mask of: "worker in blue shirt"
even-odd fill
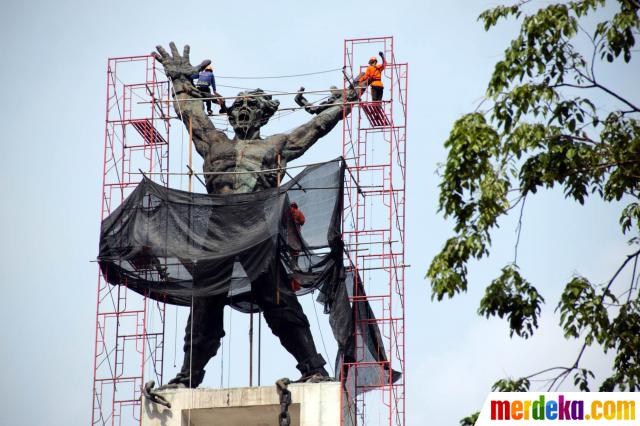
[[[207,65],[206,68],[197,74],[192,75],[191,78],[196,81],[195,84],[199,91],[206,93],[206,97],[210,98],[203,101],[207,109],[207,113],[210,117],[213,113],[212,108],[212,104],[211,95],[213,94],[219,96],[216,91],[215,77],[213,73],[213,68],[211,65]],[[223,108],[221,101],[224,102],[220,99],[216,102],[221,105],[221,112]]]

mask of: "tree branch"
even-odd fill
[[[594,68],[595,64],[595,59],[597,54],[598,42],[593,36],[582,27],[582,25],[578,24],[578,28],[584,33],[591,42],[593,46],[593,48],[590,67],[591,76],[594,81],[595,79],[595,72]]]
[[[589,143],[593,145],[601,145],[601,142],[585,136],[580,136],[563,134],[560,136],[567,138],[578,141],[583,142]]]
[[[594,88],[598,87],[594,84],[586,85],[582,85],[567,83],[561,83],[549,86],[554,89],[557,88],[564,87],[568,87],[582,89],[587,89]]]
[[[602,90],[619,100],[627,105],[635,111],[640,113],[640,108],[621,96],[612,91],[604,86],[596,82],[594,82],[595,85]]]
[[[569,367],[555,366],[557,367],[551,367],[537,372],[525,377],[526,379],[530,379],[544,373],[551,371],[560,369],[565,370]]]
[[[518,250],[520,239],[522,227],[522,221],[524,208],[526,200],[526,196],[522,197],[522,203],[519,216],[518,224],[516,228],[517,237],[514,249],[514,265],[517,265],[517,262]]]
[[[593,85],[583,87],[579,86],[576,88],[587,88],[596,87],[602,90],[608,94],[622,102],[628,106],[636,112],[640,112],[640,108],[631,102],[596,81],[595,77],[591,78],[576,68],[576,72],[592,84]]]
[[[629,303],[631,296],[633,292],[635,279],[638,261],[638,257],[636,256],[635,258],[633,270],[631,279],[631,283],[629,288],[629,292],[627,296],[627,303]]]
[[[603,169],[607,169],[611,167],[617,166],[621,166],[640,163],[640,158],[639,160],[635,160],[617,161],[600,164],[590,167],[581,169],[577,169],[571,170],[566,173],[566,176],[572,175],[578,173],[586,172],[592,170]],[[636,176],[626,174],[627,176],[634,177]]]

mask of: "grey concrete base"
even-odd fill
[[[162,395],[172,404],[171,410],[143,399],[142,414],[142,426],[277,426],[280,409],[279,398],[275,386],[263,387],[216,389],[184,389],[163,391]],[[293,384],[289,386],[292,396],[292,405],[288,408],[291,415],[291,426],[333,426],[340,425],[341,394],[340,383],[336,382],[309,384]]]

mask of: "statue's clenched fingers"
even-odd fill
[[[165,49],[160,45],[157,45],[156,48],[162,58],[162,59],[166,59],[170,57],[169,56]]]
[[[176,46],[174,42],[172,40],[169,45],[174,59],[176,59],[180,58],[180,55]]]
[[[184,61],[190,62],[190,46],[187,44],[186,44],[183,49],[183,58],[186,60]]]

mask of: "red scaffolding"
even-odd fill
[[[345,263],[357,279],[361,279],[366,295],[354,293],[351,302],[368,301],[375,316],[375,320],[356,317],[356,331],[355,341],[357,356],[356,362],[345,364],[342,375],[343,382],[351,377],[356,382],[345,386],[342,425],[405,424],[405,330],[404,326],[405,228],[406,139],[408,64],[396,61],[393,36],[344,40],[344,64],[348,75],[356,76],[365,70],[369,58],[381,51],[387,59],[387,65],[383,73],[384,95],[381,102],[371,102],[369,93],[353,106],[353,112],[343,120],[343,157],[347,160],[348,174],[345,184],[343,221],[343,236],[346,248]],[[366,360],[364,344],[359,332],[364,321],[368,324],[374,322],[379,328],[385,344],[385,361]],[[357,383],[358,370],[374,369],[378,371],[397,371],[403,374],[394,384],[391,374],[379,374],[379,382]]]
[[[169,97],[170,83],[166,80],[160,80],[156,72],[156,61],[151,55],[109,58],[107,69],[107,87],[101,220],[113,212],[139,183],[143,171],[156,181],[168,187],[169,169]],[[99,273],[97,295],[92,421],[92,425],[132,425],[141,423],[140,389],[146,380],[162,381],[164,343],[165,305],[135,294],[124,286],[111,286]],[[149,269],[148,274],[158,273],[148,266],[131,264],[123,266],[139,270]]]

